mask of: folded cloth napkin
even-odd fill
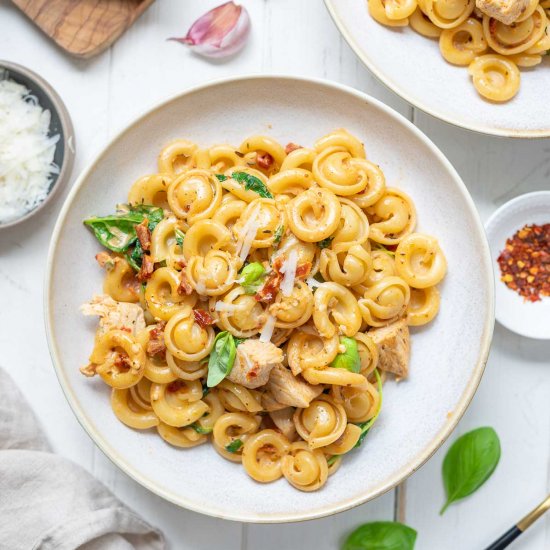
[[[12,380],[4,371],[0,370],[0,549],[5,550],[132,550],[161,550],[165,548],[163,536],[122,503],[97,480],[82,468],[68,460],[51,453],[49,445],[30,407]]]

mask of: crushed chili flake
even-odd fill
[[[206,311],[199,309],[194,309],[193,312],[196,323],[203,329],[210,325],[214,324],[214,320],[212,316]]]
[[[543,296],[550,296],[550,223],[542,225],[526,225],[515,233],[511,238],[507,239],[505,248],[500,254],[497,260],[501,270],[501,280],[511,289],[517,292],[527,301],[533,302],[540,301]]]

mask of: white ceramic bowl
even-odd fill
[[[532,69],[521,69],[521,86],[518,95],[507,103],[497,104],[484,100],[475,90],[466,67],[455,66],[446,62],[440,54],[438,41],[421,36],[410,28],[390,28],[377,23],[368,12],[366,0],[325,0],[325,4],[344,38],[362,61],[384,84],[411,104],[425,112],[446,122],[478,132],[501,136],[524,138],[550,137],[550,111],[542,98],[550,86],[549,61],[543,58],[542,64]]]
[[[496,317],[499,322],[510,330],[524,336],[540,339],[550,339],[550,297],[546,297],[537,302],[527,302],[518,294],[509,288],[500,280],[501,272],[497,260],[500,253],[505,247],[506,240],[514,235],[517,231],[527,224],[545,224],[550,223],[550,191],[541,191],[521,195],[504,204],[491,216],[486,225],[487,235],[493,260],[496,294]]]
[[[342,511],[373,498],[394,487],[426,461],[450,433],[471,400],[483,372],[493,329],[493,281],[489,252],[482,226],[464,183],[438,149],[411,123],[379,102],[359,92],[333,83],[287,77],[257,76],[221,81],[188,90],[146,113],[115,138],[78,179],[57,221],[49,254],[45,298],[47,334],[56,371],[67,398],[82,425],[98,445],[123,471],[157,494],[177,504],[196,511],[233,520],[257,522],[279,522],[311,519]],[[291,141],[306,145],[337,127],[344,127],[364,140],[368,156],[382,166],[388,182],[411,194],[418,209],[419,229],[437,236],[448,258],[449,272],[441,288],[442,302],[440,314],[432,325],[414,331],[410,380],[385,385],[383,414],[361,448],[347,457],[336,475],[317,493],[303,493],[292,488],[284,479],[269,485],[259,484],[248,477],[241,466],[223,460],[208,444],[187,451],[170,447],[155,433],[138,433],[122,425],[113,415],[108,400],[109,390],[100,380],[85,379],[77,369],[86,363],[92,346],[96,320],[80,317],[78,306],[102,289],[102,275],[93,258],[100,246],[81,223],[87,215],[112,213],[115,204],[125,201],[129,187],[139,176],[155,171],[157,153],[168,140],[184,136],[206,146],[220,142],[239,143],[248,135],[265,132],[284,143]]]

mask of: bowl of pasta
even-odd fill
[[[431,115],[451,124],[481,133],[516,138],[537,138],[550,136],[550,113],[540,98],[550,84],[546,53],[550,50],[549,18],[550,3],[545,0],[470,0],[466,1],[448,0],[435,2],[431,0],[371,0],[358,2],[354,0],[325,0],[325,4],[342,35],[364,64],[388,87],[414,106]]]
[[[113,462],[145,487],[180,506],[226,519],[257,522],[297,521],[328,515],[370,500],[395,486],[427,460],[450,433],[469,404],[482,375],[493,329],[493,280],[489,253],[482,226],[464,184],[444,156],[418,129],[383,104],[359,92],[333,83],[289,77],[259,76],[220,81],[186,91],[146,113],[115,138],[79,177],[58,219],[50,248],[46,289],[46,327],[54,366],[68,401],[85,430]],[[74,254],[75,237],[80,245],[78,262]]]

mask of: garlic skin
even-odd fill
[[[187,45],[195,52],[206,57],[219,58],[231,56],[243,48],[250,31],[250,18],[247,9],[230,1],[217,7],[206,13],[193,23],[186,36],[182,38],[172,38],[168,40],[174,40]]]

